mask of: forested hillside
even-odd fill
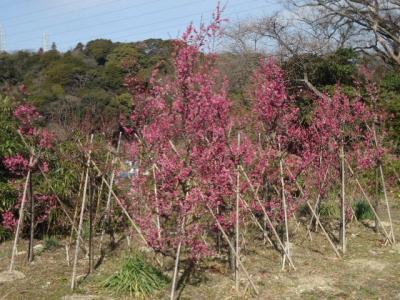
[[[127,114],[132,106],[131,98],[124,84],[125,78],[129,75],[134,75],[144,80],[148,79],[155,66],[167,73],[172,49],[172,41],[150,40],[134,43],[114,43],[109,40],[94,40],[85,45],[79,44],[72,50],[65,53],[58,52],[54,44],[52,50],[45,52],[41,50],[36,52],[22,51],[0,54],[0,84],[3,95],[15,96],[17,99],[22,88],[26,91],[25,97],[26,101],[36,106],[45,116],[46,122],[50,122],[63,126],[73,123],[77,126],[86,119],[90,119],[91,126],[97,130],[110,125],[115,127],[118,122],[119,114]]]

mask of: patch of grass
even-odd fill
[[[60,246],[59,241],[55,236],[51,236],[45,235],[43,239],[44,250],[53,250],[59,247]]]
[[[338,203],[336,203],[332,201],[327,201],[325,202],[321,202],[320,207],[320,215],[321,217],[326,219],[339,218],[340,216],[340,210],[337,204]]]
[[[162,289],[168,284],[169,278],[163,274],[160,270],[151,265],[141,254],[137,254],[126,258],[120,271],[106,279],[103,285],[106,288],[111,290],[117,294],[128,294],[132,297],[142,299],[149,296]]]
[[[353,208],[355,213],[358,220],[370,220],[374,219],[374,214],[372,210],[367,201],[363,200],[360,200],[355,203]]]

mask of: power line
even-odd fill
[[[43,20],[50,20],[56,17],[62,17],[71,13],[78,11],[78,12],[82,12],[82,9],[78,8],[76,8],[60,14],[60,13],[55,14],[43,17],[44,16],[40,16],[40,19],[43,23]],[[109,1],[98,3],[95,5],[88,6],[83,10],[89,10],[93,8],[97,8],[104,5],[112,3],[113,5],[117,2],[125,1],[127,0],[109,0]],[[37,18],[34,19],[25,21],[26,22],[18,23],[8,23],[9,26],[12,25],[16,27],[26,24],[37,22]],[[138,4],[137,5],[137,6],[141,6],[146,4],[150,4],[154,2],[159,2],[163,0],[157,0],[155,1],[148,1],[144,3]],[[107,11],[106,14],[111,12],[112,13],[114,11]],[[81,19],[77,18],[73,20],[79,20]],[[86,18],[90,18],[93,16],[90,16]]]
[[[82,27],[65,31],[61,32],[58,32],[57,35],[62,35],[67,33],[71,33],[97,27],[99,26],[112,24],[127,20],[129,20],[133,18],[137,18],[141,17],[154,15],[160,13],[172,10],[174,10],[194,4],[199,2],[198,0],[194,0],[194,1],[187,2],[176,6],[170,7],[160,10],[153,11],[136,15],[123,18],[113,19],[105,22],[97,23],[92,25],[86,26],[83,29]],[[36,40],[36,38],[33,38],[29,39],[25,39],[23,42],[29,41]],[[29,33],[33,31],[27,31],[24,33]]]
[[[104,25],[117,22],[122,20],[136,18],[143,16],[153,15],[162,12],[169,10],[177,9],[181,7],[187,6],[194,3],[194,1],[189,2],[184,4],[160,10],[154,11],[139,15],[134,16],[130,16],[126,18],[119,18],[118,20],[114,20],[103,22],[77,29],[68,30],[63,32],[55,33],[53,35],[59,36],[67,33],[79,31],[83,31],[86,29]],[[182,19],[200,15],[201,14],[214,12],[209,10],[196,13],[190,14],[176,18],[172,18],[166,19],[159,21],[132,27],[125,28],[121,30],[113,31],[103,34],[106,35],[111,35],[113,34],[134,30],[137,34],[136,29],[141,28],[145,28],[154,25],[166,23],[168,22]],[[249,3],[249,0],[245,1],[239,2],[234,5],[229,5],[228,9],[234,8]],[[265,4],[256,8],[252,8],[240,11],[241,13],[252,10],[266,8]],[[66,45],[67,41],[83,41],[88,38],[81,37],[83,38],[77,38],[61,42]],[[33,38],[22,41],[17,41],[13,43],[14,47],[21,42],[31,41],[38,40],[38,38]],[[153,31],[159,31],[165,29],[165,25],[164,27],[159,29],[143,32],[141,34],[150,33]],[[267,3],[271,5],[280,4],[279,0],[278,2]],[[132,36],[131,34],[127,35],[122,36],[124,37]],[[256,2],[259,0],[251,1],[252,3]],[[93,36],[93,38],[97,37],[100,35]],[[182,24],[183,27],[187,22]]]
[[[206,13],[211,13],[215,10],[211,10],[207,11],[204,11],[194,14],[183,16],[178,18],[168,19],[139,26],[132,28],[127,28],[123,30],[115,31],[102,34],[104,39],[104,36],[122,32],[130,31],[134,29],[141,28],[146,28],[153,25],[161,24],[166,23],[170,21],[179,20],[189,17],[194,16],[200,16]],[[247,9],[237,11],[229,13],[226,17],[234,16],[240,13],[246,13],[251,11],[258,10],[265,8],[265,4],[261,6],[259,6]],[[135,35],[149,34],[150,33],[157,32],[167,29],[165,28],[169,26],[161,26],[163,27],[153,28],[149,30],[137,32],[135,30]],[[119,39],[132,38],[133,34],[124,34],[126,35],[114,36],[113,39]],[[63,41],[64,44],[70,44],[75,43],[82,42],[83,39],[80,40],[78,39]],[[180,22],[179,24],[174,24],[174,28],[181,27],[188,25],[188,22]],[[234,6],[236,7],[241,6],[248,3],[248,1],[244,1]],[[87,40],[92,40],[97,38],[101,38],[98,35],[87,38]]]
[[[101,16],[113,13],[118,12],[124,11],[128,9],[137,8],[142,6],[151,4],[156,3],[161,1],[163,0],[152,0],[154,1],[149,1],[135,5],[133,5],[114,10],[109,10],[109,11],[96,14],[85,17],[85,20],[90,19]],[[51,24],[51,28],[76,22],[81,20],[81,16],[80,18],[71,19],[67,21],[53,24]],[[35,28],[28,31],[22,31],[14,33],[13,32],[13,36],[24,34],[31,32],[42,30],[45,28],[43,27]],[[121,1],[121,0],[112,0],[114,1],[110,1],[110,2]],[[26,23],[30,23],[34,21],[28,21],[30,22],[24,22]],[[64,15],[63,13],[61,16]]]
[[[71,4],[76,3],[83,3],[83,0],[75,0],[64,4],[50,7],[39,10],[24,14],[20,15],[17,15],[2,19],[3,23],[5,21],[23,17],[34,15],[38,13],[40,13],[53,10],[53,9],[57,9],[68,6]],[[117,1],[119,0],[115,0]]]

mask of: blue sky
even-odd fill
[[[64,51],[72,48],[79,42],[85,42],[98,38],[108,38],[114,41],[136,41],[151,38],[173,38],[179,35],[192,20],[196,24],[202,19],[207,20],[216,6],[218,0],[88,0],[0,0],[0,24],[5,34],[5,47],[8,52],[19,49],[30,49],[35,50],[43,46],[43,34],[47,33],[49,44],[55,42],[60,50]],[[278,10],[280,6],[278,0],[227,0],[220,3],[226,5],[225,16],[232,21],[244,18],[249,18],[264,14],[270,14]]]

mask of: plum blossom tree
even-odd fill
[[[46,129],[38,128],[37,123],[41,116],[34,106],[28,104],[22,104],[15,109],[14,115],[19,122],[18,134],[29,149],[30,153],[29,160],[21,154],[4,158],[3,163],[11,173],[17,176],[26,176],[25,184],[21,198],[15,207],[3,214],[3,220],[8,224],[3,224],[11,228],[16,225],[16,231],[10,267],[11,271],[13,268],[16,246],[19,234],[22,227],[24,216],[24,210],[27,198],[30,197],[30,228],[29,261],[33,261],[33,241],[35,224],[44,222],[48,217],[51,210],[55,208],[55,203],[54,198],[50,195],[34,195],[32,187],[32,174],[37,168],[44,172],[48,172],[48,164],[45,158],[46,151],[52,148],[54,140],[53,135]],[[13,211],[19,209],[18,222]],[[39,209],[39,214],[35,214],[35,205]]]
[[[164,253],[169,249],[188,249],[195,261],[211,251],[203,237],[206,233],[205,228],[211,221],[203,214],[206,205],[219,211],[218,219],[231,229],[233,225],[231,200],[234,194],[235,155],[229,145],[229,133],[234,125],[229,115],[231,105],[227,93],[227,82],[221,75],[216,66],[216,56],[211,50],[212,41],[219,36],[222,20],[221,9],[217,8],[211,25],[201,25],[198,29],[190,25],[181,38],[175,42],[174,75],[166,78],[159,78],[156,70],[147,86],[135,78],[128,78],[127,84],[133,94],[134,100],[134,110],[129,120],[130,126],[125,126],[127,132],[136,137],[131,146],[132,154],[140,161],[139,176],[132,181],[132,202],[128,204],[131,212],[142,229],[152,247]]]
[[[301,170],[301,158],[297,150],[297,141],[302,129],[299,123],[299,110],[296,105],[293,97],[289,96],[286,87],[283,71],[273,60],[262,60],[253,77],[254,87],[252,95],[253,103],[253,113],[258,117],[257,130],[260,135],[258,146],[258,156],[259,162],[252,172],[252,179],[260,194],[264,207],[268,213],[279,225],[283,224],[284,228],[286,244],[289,244],[288,220],[294,213],[302,202],[299,195],[295,181]],[[290,177],[286,170],[288,166],[291,170]]]

